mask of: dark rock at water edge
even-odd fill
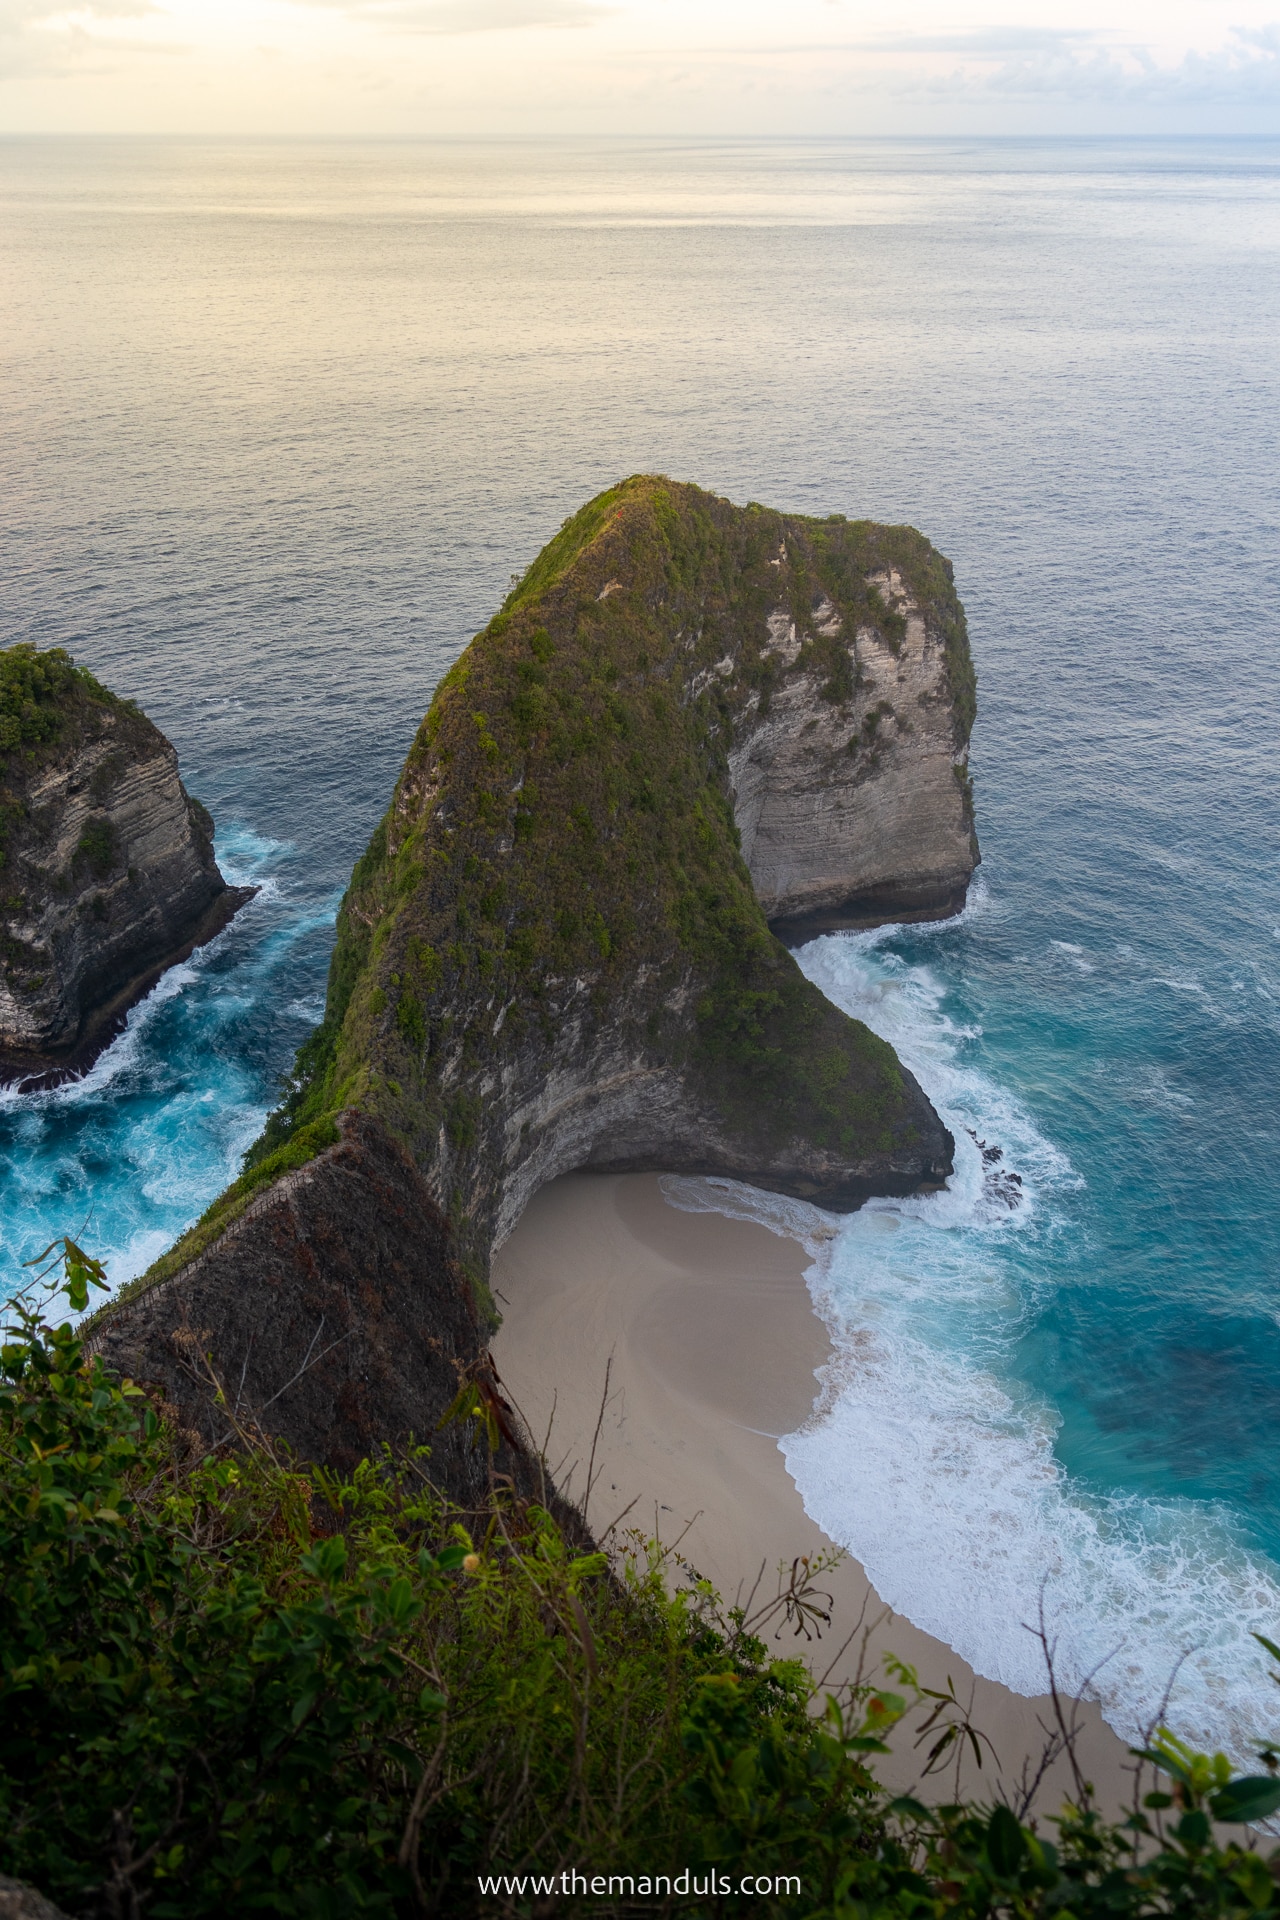
[[[29,1088],[52,1085],[83,1072],[121,1030],[128,1012],[169,968],[219,932],[256,889],[227,887],[213,855],[213,821],[180,782],[176,750],[136,706],[113,695],[58,648],[43,652],[21,645],[0,654],[0,1079]]]

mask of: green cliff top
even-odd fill
[[[87,668],[77,666],[70,655],[60,647],[40,651],[27,642],[0,651],[0,766],[14,764],[14,756],[24,751],[32,759],[41,757],[39,750],[53,746],[65,736],[73,717],[86,703],[100,707],[133,709],[133,703],[122,701],[101,684]]]

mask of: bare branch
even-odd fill
[[[595,1480],[595,1458],[609,1396],[609,1391],[613,1361],[612,1351],[606,1362],[604,1383],[592,1441],[588,1465],[586,1487],[581,1509],[584,1522],[588,1520],[589,1503]]]

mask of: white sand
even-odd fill
[[[777,1591],[777,1565],[832,1546],[806,1513],[775,1441],[810,1418],[819,1386],[813,1374],[830,1353],[825,1329],[813,1312],[802,1276],[809,1258],[798,1244],[756,1224],[678,1210],[666,1204],[656,1175],[611,1176],[578,1174],[540,1190],[494,1263],[493,1282],[505,1319],[492,1349],[507,1391],[546,1453],[559,1485],[581,1503],[609,1364],[609,1397],[599,1429],[588,1517],[598,1538],[630,1504],[624,1522],[672,1543],[731,1600],[757,1589],[757,1602]],[[1026,1698],[975,1674],[950,1648],[883,1608],[860,1566],[849,1558],[821,1583],[834,1597],[833,1624],[811,1648],[785,1628],[777,1650],[806,1656],[815,1674],[824,1675],[848,1634],[856,1638],[829,1675],[831,1684],[853,1678],[858,1667],[873,1681],[885,1652],[913,1664],[925,1685],[946,1686],[948,1675],[998,1755],[979,1772],[968,1758],[960,1776],[961,1791],[986,1799],[1000,1778],[1011,1788],[1044,1747],[1051,1701]],[[1084,1706],[1077,1754],[1105,1809],[1117,1810],[1133,1793],[1125,1748],[1092,1706]],[[895,1736],[893,1756],[876,1762],[881,1777],[900,1791],[917,1784],[922,1760],[912,1747],[919,1712]],[[1055,1812],[1072,1781],[1064,1759],[1048,1772],[1035,1803],[1039,1812]],[[956,1787],[954,1767],[922,1784],[921,1797],[948,1800]]]

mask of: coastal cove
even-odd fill
[[[497,1257],[493,1274],[506,1316],[493,1349],[505,1386],[564,1485],[598,1529],[652,1535],[671,1545],[730,1602],[760,1605],[797,1555],[831,1555],[833,1543],[803,1510],[778,1450],[781,1437],[811,1424],[816,1376],[831,1378],[832,1349],[805,1291],[803,1273],[813,1251],[779,1231],[786,1214],[751,1216],[752,1195],[678,1177],[571,1175],[542,1189]],[[912,1663],[925,1686],[953,1685],[988,1741],[980,1770],[966,1746],[944,1770],[947,1793],[983,1795],[998,1781],[1016,1797],[1026,1756],[1040,1757],[1053,1704],[976,1677],[948,1648],[884,1607],[855,1560],[847,1557],[815,1579],[831,1618],[810,1643],[780,1626],[772,1645],[782,1658],[802,1653],[829,1684],[880,1676],[886,1656]],[[1103,1724],[1095,1705],[1082,1711],[1078,1758],[1107,1812],[1120,1814],[1133,1789],[1127,1749]],[[931,1741],[917,1747],[908,1737],[879,1765],[880,1776],[896,1791],[928,1794],[935,1783],[921,1778]],[[1070,1772],[1061,1758],[1048,1772],[1036,1804],[1047,1810],[1071,1791]],[[745,1210],[729,1217],[708,1209],[720,1199]],[[818,1227],[829,1246],[832,1224]]]
[[[439,678],[567,513],[625,472],[661,467],[738,498],[915,523],[954,561],[982,682],[973,760],[985,864],[960,921],[821,938],[800,951],[807,976],[897,1047],[958,1141],[950,1193],[855,1215],[829,1265],[827,1323],[877,1354],[862,1388],[786,1451],[812,1516],[862,1558],[885,1599],[952,1644],[985,1673],[1030,1687],[1022,1625],[1056,1550],[1085,1672],[1138,1623],[1106,1680],[1126,1730],[1192,1648],[1174,1724],[1245,1753],[1268,1707],[1249,1627],[1275,1635],[1280,1611],[1280,1492],[1273,1447],[1280,1369],[1280,1145],[1272,1095],[1280,1063],[1280,818],[1274,781],[1277,493],[1264,421],[1274,413],[1277,173],[1271,148],[770,148],[773,188],[754,148],[546,150],[527,166],[498,151],[319,149],[305,196],[289,150],[179,147],[180,165],[124,143],[79,156],[10,143],[2,159],[16,270],[8,279],[9,439],[33,476],[9,511],[23,562],[4,586],[8,632],[69,650],[145,709],[178,747],[185,780],[215,816],[226,878],[267,885],[224,934],[165,980],[81,1085],[1,1101],[5,1249],[12,1268],[61,1230],[81,1231],[120,1282],[145,1268],[232,1178],[321,1002],[335,906]],[[206,301],[217,301],[232,343],[206,382],[190,371]],[[74,251],[91,248],[105,289],[96,317],[68,298]],[[84,418],[115,419],[122,459],[105,463]]]

